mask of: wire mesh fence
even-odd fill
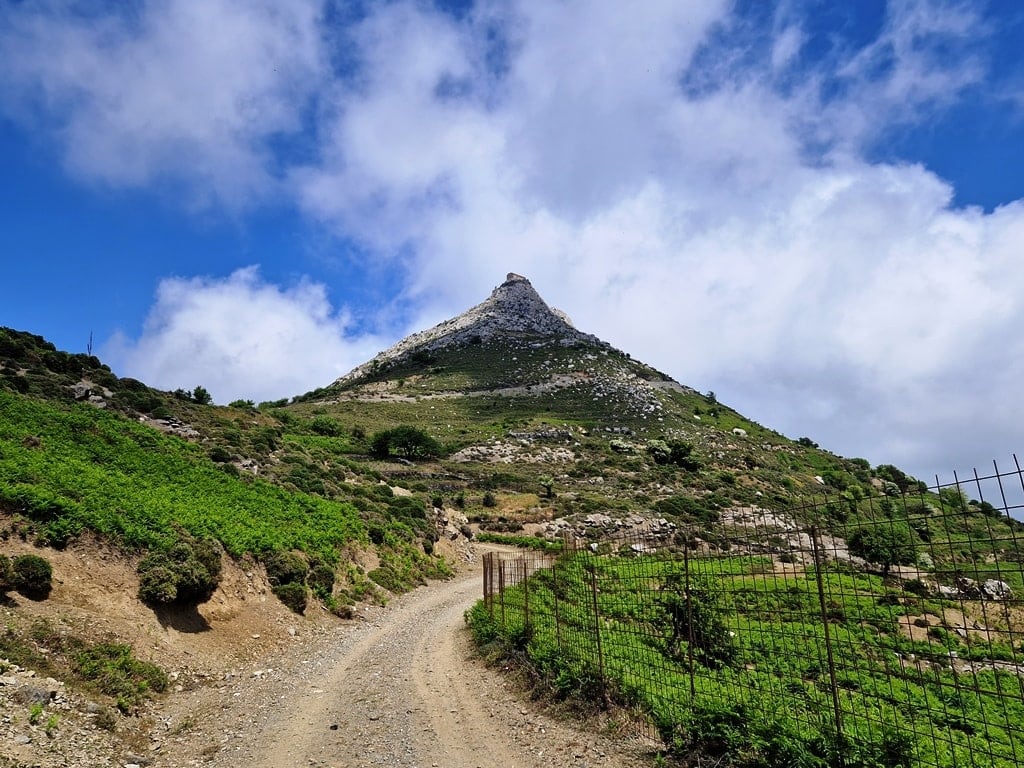
[[[665,522],[654,536],[640,534],[600,540],[569,539],[561,555],[486,555],[483,609],[505,641],[524,650],[557,691],[599,701],[614,700],[635,707],[670,749],[680,755],[758,755],[748,764],[822,764],[844,766],[1018,766],[1024,762],[1024,526],[1016,518],[1023,508],[1024,476],[1016,463],[1013,470],[933,486],[880,484],[877,494],[835,493],[773,509],[751,507],[720,510],[716,522]]]

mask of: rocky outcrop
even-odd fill
[[[512,338],[553,340],[565,345],[587,344],[610,347],[595,336],[578,331],[565,313],[553,309],[546,304],[526,277],[509,272],[504,282],[496,288],[486,300],[454,318],[445,321],[427,330],[412,334],[336,381],[342,385],[359,379],[383,367],[409,358],[416,354],[485,343],[497,338],[506,340]]]

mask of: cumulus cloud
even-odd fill
[[[276,163],[267,142],[302,128],[303,112],[323,72],[318,3],[310,0],[285,3],[218,0],[106,4],[51,1],[8,7],[0,17],[0,87],[7,92],[11,112],[28,123],[41,116],[61,147],[68,169],[81,178],[121,187],[142,186],[166,178],[185,183],[194,203],[215,202],[236,207],[266,193],[273,184]]]
[[[984,68],[972,45],[985,33],[980,18],[964,4],[927,2],[892,5],[876,38],[860,49],[831,51],[817,61],[800,63],[805,34],[792,18],[780,24],[758,62],[736,56],[720,30],[738,25],[726,3],[646,5],[640,10],[523,1],[503,20],[505,63],[497,80],[483,63],[494,38],[486,8],[457,22],[420,5],[391,4],[352,33],[370,73],[327,120],[324,160],[293,177],[306,210],[386,248],[412,243],[407,290],[422,309],[412,326],[429,324],[479,299],[508,269],[527,274],[548,298],[588,329],[696,386],[717,389],[756,419],[792,434],[809,434],[836,451],[923,468],[930,461],[969,461],[1010,450],[1002,424],[1013,395],[1009,376],[978,375],[992,365],[1017,367],[1016,359],[997,354],[1024,315],[1020,299],[1024,270],[1014,263],[1011,244],[1024,219],[1017,205],[990,214],[953,207],[950,185],[920,165],[872,162],[860,152],[891,126],[927,119],[980,81]],[[963,438],[980,400],[1000,407],[972,441]],[[444,83],[469,81],[454,97]],[[791,85],[798,63],[804,83]],[[776,79],[786,69],[787,88]]]
[[[1024,319],[1024,268],[1013,248],[1024,239],[1024,208],[1017,202],[990,212],[955,206],[953,186],[919,163],[876,160],[878,144],[894,129],[927,124],[984,83],[988,74],[982,46],[990,30],[974,3],[934,0],[891,3],[868,40],[823,33],[814,23],[815,4],[780,2],[763,17],[759,3],[654,1],[629,6],[581,0],[481,0],[459,16],[410,0],[368,5],[352,18],[325,20],[314,3],[271,4],[216,0],[199,5],[142,3],[136,16],[71,14],[55,3],[45,15],[24,6],[0,30],[0,51],[13,65],[2,78],[9,92],[36,89],[57,125],[70,165],[82,174],[122,185],[145,184],[162,175],[178,176],[226,200],[244,199],[280,179],[297,207],[320,226],[360,245],[360,257],[401,272],[400,306],[412,309],[382,330],[392,339],[454,314],[479,301],[509,270],[524,274],[581,327],[794,437],[803,433],[838,452],[896,464],[923,474],[1007,455],[1024,426],[1012,405],[1024,367],[1017,331]],[[130,371],[171,388],[203,382],[219,399],[289,395],[325,383],[377,351],[368,339],[352,338],[316,284],[280,289],[243,270],[227,279],[165,280],[143,336],[121,346]],[[316,149],[298,162],[272,139],[304,130],[315,113],[315,130],[300,135]]]
[[[247,267],[224,278],[167,278],[161,282],[141,336],[135,340],[123,334],[113,339],[104,353],[123,375],[132,376],[158,388],[191,390],[197,383],[209,390],[218,404],[238,399],[269,400],[292,396],[328,384],[374,354],[383,342],[380,338],[350,336],[348,314],[333,309],[324,286],[305,279],[287,289],[264,282],[255,267]]]

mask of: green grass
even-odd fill
[[[166,547],[173,539],[176,525],[196,536],[214,536],[234,555],[298,548],[333,560],[337,547],[354,540],[365,540],[365,529],[357,510],[351,504],[335,502],[309,494],[291,492],[257,479],[244,480],[225,472],[208,459],[200,447],[85,405],[47,403],[0,392],[0,501],[6,509],[35,521],[43,540],[59,544],[87,528],[138,548]]]
[[[579,553],[564,556],[553,569],[535,573],[527,582],[508,589],[488,607],[480,602],[467,616],[478,643],[501,643],[509,652],[524,653],[556,693],[595,698],[595,690],[645,711],[673,754],[729,755],[730,766],[839,765],[840,753],[846,766],[1014,766],[1020,764],[1024,701],[1019,680],[1012,671],[990,667],[992,659],[1024,663],[1024,653],[1008,644],[1007,626],[998,636],[962,638],[945,630],[930,633],[927,641],[913,640],[899,628],[900,617],[944,607],[941,602],[898,591],[875,575],[828,568],[820,576],[828,624],[823,623],[818,576],[812,571],[778,574],[767,571],[760,556],[690,557],[689,563],[665,556],[621,557]],[[670,605],[686,606],[684,585],[688,583],[713,603],[700,610],[714,632],[692,635],[685,628],[687,612],[671,614]],[[953,671],[949,651],[979,663],[973,669]],[[832,699],[828,660],[830,645],[835,661],[837,700]],[[835,701],[844,726],[837,735]]]

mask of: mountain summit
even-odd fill
[[[550,307],[538,293],[526,277],[510,272],[503,283],[496,287],[486,300],[455,317],[426,330],[412,334],[339,379],[336,384],[343,385],[357,380],[385,367],[389,368],[415,357],[421,361],[441,350],[451,350],[499,341],[533,342],[538,343],[553,342],[566,346],[582,344],[610,347],[595,336],[578,331],[564,312]]]

